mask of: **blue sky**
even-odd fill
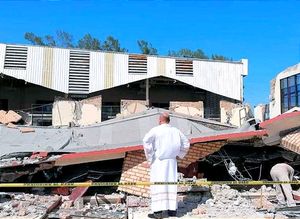
[[[268,101],[270,85],[270,80],[287,67],[300,62],[300,1],[228,1],[209,1],[173,0],[157,1],[153,0],[93,1],[89,0],[75,1],[67,0],[13,1],[0,0],[0,42],[9,43],[27,43],[23,37],[25,32],[33,32],[39,35],[55,34],[56,30],[64,30],[73,34],[74,38],[78,39],[87,32],[100,39],[105,39],[107,35],[112,35],[120,40],[122,46],[127,48],[131,52],[139,52],[136,40],[143,39],[152,43],[162,55],[167,54],[168,50],[177,50],[181,48],[195,49],[200,48],[210,55],[216,53],[231,57],[236,60],[243,58],[249,59],[249,74],[245,79],[245,101],[254,105]]]

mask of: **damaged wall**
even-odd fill
[[[150,169],[148,168],[146,160],[143,149],[138,151],[128,152],[124,160],[122,172],[120,182],[135,181],[150,181]],[[191,145],[188,153],[184,159],[178,160],[178,166],[182,168],[188,168],[189,165],[202,158],[219,150],[225,143],[224,141],[220,142],[202,143]],[[132,194],[145,197],[149,197],[149,187],[145,186],[119,186],[118,190],[126,192]]]
[[[204,115],[204,110],[203,101],[191,102],[187,102],[171,101],[170,104],[170,110],[175,112],[185,114],[191,116],[202,117],[203,119]]]
[[[265,104],[261,104],[257,105],[254,109],[254,118],[258,119],[262,122],[266,120],[266,113],[267,105]]]
[[[122,99],[121,102],[121,114],[118,114],[117,117],[122,116],[120,115],[125,116],[133,114],[142,112],[146,110],[147,109],[146,105],[146,101],[144,100],[132,100]]]
[[[249,105],[239,104],[237,104],[223,100],[221,101],[220,101],[221,121],[221,123],[229,124],[234,125],[239,127],[250,118],[252,117],[252,113]]]
[[[92,97],[81,101],[63,100],[59,100],[54,102],[52,112],[52,126],[67,126],[71,123],[82,126],[95,124],[101,122],[101,96]]]

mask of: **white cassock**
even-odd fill
[[[181,132],[181,131],[174,127],[172,127],[168,124],[162,124],[153,128],[146,134],[143,140],[145,154],[148,161],[151,165],[150,176],[150,182],[177,182],[177,163],[176,156],[183,158],[188,151],[190,144],[188,140]],[[177,185],[152,185],[151,188],[151,207],[153,212],[168,210],[177,210]]]

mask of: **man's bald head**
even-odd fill
[[[161,114],[160,115],[159,120],[159,124],[168,124],[170,122],[170,118],[169,113],[165,112]]]

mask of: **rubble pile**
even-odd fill
[[[49,213],[49,218],[61,218],[84,217],[95,218],[116,219],[125,219],[127,211],[126,210],[126,205],[124,204],[102,204],[98,206],[92,205],[89,203],[87,203],[82,206],[78,205],[76,207],[76,203],[74,206],[66,208],[61,207],[57,212],[50,214]]]
[[[61,196],[42,196],[31,194],[27,194],[21,193],[19,194],[1,194],[0,211],[0,218],[9,216],[12,217],[42,217],[57,206],[61,200]]]
[[[268,201],[266,197],[254,198],[242,196],[242,193],[236,190],[231,188],[227,185],[213,185],[211,188],[212,197],[204,202],[206,203],[199,204],[196,208],[192,210],[192,215],[197,215],[205,217],[258,217],[263,217],[266,213],[274,211],[274,205]],[[259,209],[266,209],[265,213],[256,211]]]

